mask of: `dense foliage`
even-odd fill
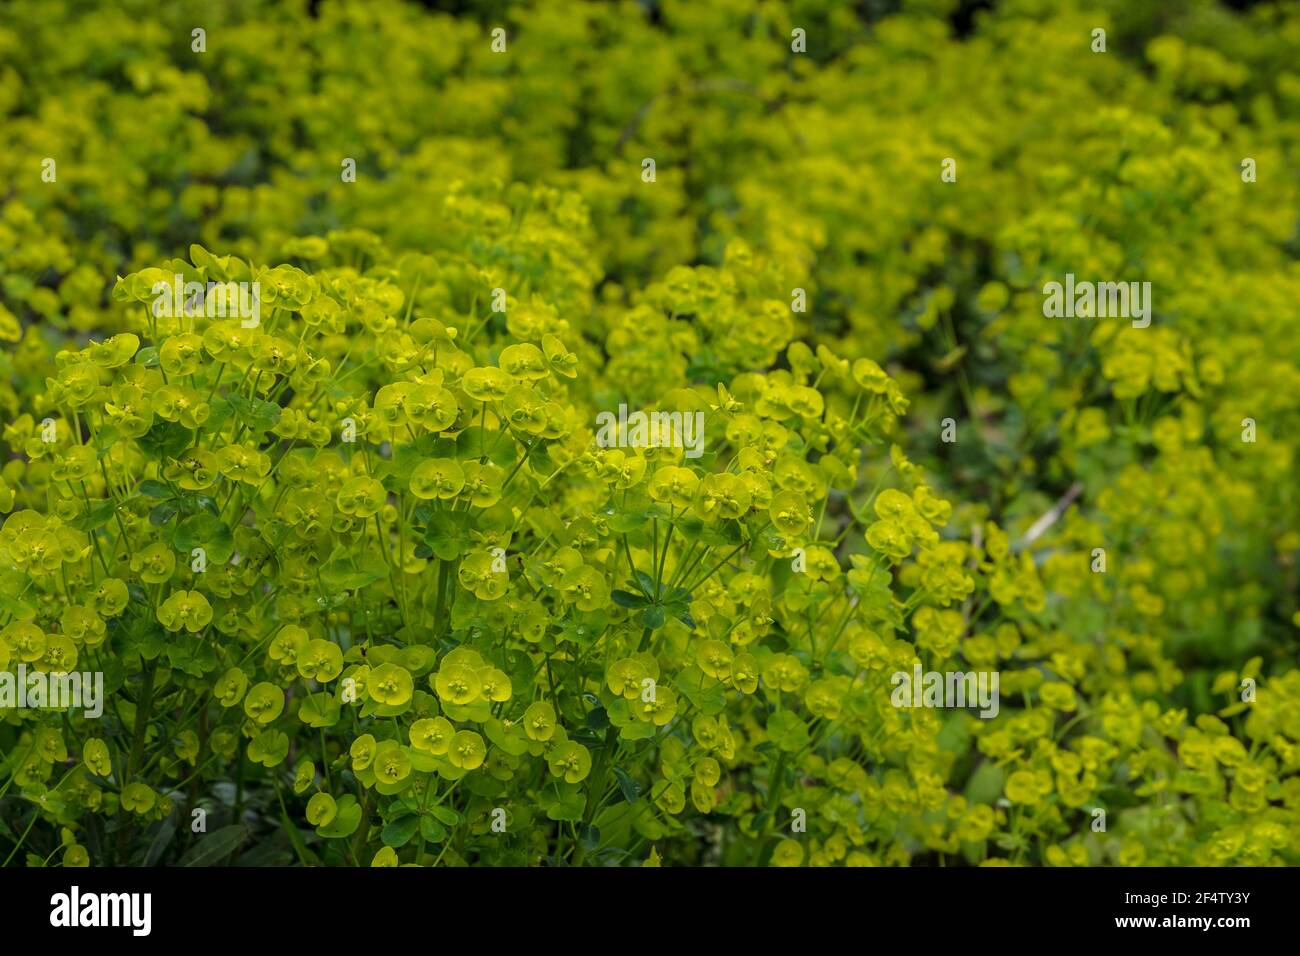
[[[0,671],[103,673],[104,709],[0,708],[0,858],[10,864],[264,863],[385,864],[1294,864],[1300,861],[1300,673],[1295,666],[1300,521],[1299,8],[1265,2],[1248,12],[1132,0],[1004,0],[957,36],[949,0],[856,4],[757,1],[473,4],[451,15],[388,0],[207,5],[14,0],[0,14],[0,419]],[[1044,317],[1042,286],[1067,274],[1152,283],[1153,321]],[[891,677],[923,670],[1000,674],[999,713],[894,706]],[[598,415],[620,407],[701,416],[703,450],[598,442]],[[158,286],[189,281],[260,284],[260,321],[158,306]]]

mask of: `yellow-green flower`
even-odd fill
[[[465,473],[459,462],[454,459],[441,458],[423,461],[412,471],[409,482],[412,494],[419,498],[427,500],[438,499],[453,499],[460,493],[465,484]]]
[[[448,753],[455,731],[454,726],[444,717],[421,718],[412,725],[409,734],[411,747],[439,757]]]
[[[147,785],[139,782],[134,782],[125,786],[121,792],[120,801],[123,808],[131,812],[143,815],[149,812],[154,806],[157,800],[157,793]]]
[[[458,705],[466,705],[479,698],[482,688],[482,684],[478,671],[467,665],[448,664],[445,660],[443,665],[436,675],[434,685],[439,698],[447,702]]]
[[[306,810],[306,820],[314,826],[324,826],[329,824],[335,817],[337,813],[337,803],[331,795],[324,793],[316,793],[309,799]]]
[[[529,739],[536,741],[545,741],[550,740],[556,729],[556,714],[551,704],[545,701],[537,701],[530,705],[524,712],[521,722]]]
[[[283,690],[276,685],[266,682],[261,682],[251,687],[244,698],[243,705],[246,715],[259,724],[268,724],[275,720],[283,711],[285,702]]]
[[[183,630],[193,633],[201,632],[213,619],[213,611],[205,596],[200,591],[175,591],[158,607],[157,618],[167,630],[174,632]]]
[[[771,865],[779,867],[797,867],[801,865],[805,856],[804,848],[798,841],[787,838],[778,843],[772,854]]]
[[[592,763],[590,754],[586,747],[573,741],[567,741],[551,749],[547,756],[548,767],[553,775],[562,777],[568,784],[579,783],[588,776]]]
[[[343,670],[343,654],[339,647],[334,643],[320,639],[310,641],[299,649],[296,655],[296,665],[298,672],[302,677],[324,683],[334,680]]]
[[[92,738],[86,741],[83,751],[83,761],[87,769],[96,776],[107,777],[112,771],[112,766],[109,749],[105,741],[98,738]]]
[[[411,700],[414,684],[409,671],[397,664],[386,663],[373,668],[369,676],[367,687],[370,697],[377,702],[389,706],[400,706]]]
[[[463,730],[457,732],[452,738],[447,754],[447,758],[453,766],[467,771],[476,769],[482,765],[486,756],[486,749],[483,739],[477,732]]]

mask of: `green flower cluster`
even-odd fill
[[[104,711],[0,701],[0,861],[33,865],[197,862],[459,865],[1293,864],[1300,860],[1300,672],[1294,668],[1300,540],[1300,274],[1296,259],[1300,12],[1284,3],[1233,15],[1209,3],[1169,20],[1155,3],[1008,0],[954,37],[949,0],[912,0],[869,22],[851,5],[742,1],[596,5],[544,0],[452,17],[391,0],[325,2],[315,14],[277,4],[16,3],[0,27],[0,172],[11,188],[0,201],[0,672],[103,675]],[[1045,315],[1043,286],[1065,277],[1151,283],[1152,322]],[[998,679],[1001,707],[898,706],[896,683],[915,671]],[[697,423],[697,445],[598,424],[621,405],[654,420]]]

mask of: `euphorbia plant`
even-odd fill
[[[595,442],[592,377],[573,350],[586,347],[568,322],[538,319],[522,335],[485,308],[457,328],[420,312],[415,284],[344,267],[264,269],[194,248],[190,259],[120,278],[114,296],[130,305],[137,330],[58,355],[48,384],[44,441],[32,416],[10,427],[28,462],[11,471],[17,501],[0,540],[19,580],[0,645],[36,667],[102,668],[114,703],[103,723],[34,721],[14,783],[44,788],[66,746],[84,759],[53,785],[61,823],[103,863],[133,859],[136,835],[181,808],[208,808],[218,780],[234,782],[229,817],[238,823],[255,793],[303,860],[582,862],[637,859],[683,838],[704,814],[730,820],[718,849],[738,861],[767,861],[810,762],[847,767],[882,718],[873,654],[899,654],[865,627],[898,615],[888,571],[918,543],[931,549],[950,509],[924,486],[880,491],[861,520],[877,553],[855,557],[847,577],[837,553],[850,525],[826,521],[829,498],[854,486],[859,453],[904,406],[892,382],[868,359],[849,364],[788,343],[789,318],[730,294],[727,303],[775,326],[761,348],[773,356],[789,347],[791,371],[747,372],[706,334],[694,346],[714,353],[715,386],[663,380],[658,407],[702,417],[702,453],[688,458],[680,443]],[[172,272],[204,286],[238,275],[272,290],[263,320],[208,315],[197,298],[178,311],[159,306],[158,291]],[[915,591],[962,598],[971,587],[954,562],[938,562],[937,585]],[[829,408],[817,385],[834,377],[844,400]]]

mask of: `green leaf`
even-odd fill
[[[666,623],[667,616],[665,610],[662,606],[655,605],[645,608],[641,614],[641,620],[644,626],[653,630],[660,628]]]
[[[580,822],[585,814],[586,801],[581,793],[566,794],[552,802],[547,809],[547,817],[552,820],[560,822]]]
[[[636,803],[643,791],[639,783],[620,767],[614,767],[613,771],[617,779],[620,790],[625,801],[629,803]]]
[[[425,535],[425,541],[436,556],[445,561],[451,561],[469,551],[473,543],[469,533],[469,514],[465,512],[437,512],[430,517]]]
[[[86,514],[71,521],[70,525],[78,530],[87,532],[92,531],[109,523],[116,512],[116,502],[111,499],[91,503]]]
[[[407,816],[389,823],[381,830],[381,839],[387,845],[395,849],[401,848],[414,837],[419,827],[419,817],[413,816]]]
[[[31,619],[36,613],[36,606],[30,602],[8,597],[0,597],[0,610],[9,614],[12,620],[22,621]]]
[[[621,739],[628,741],[644,740],[655,736],[658,729],[651,721],[634,720],[620,727],[619,735]]]
[[[151,511],[149,517],[150,524],[156,527],[161,527],[166,525],[175,517],[179,510],[177,504],[172,501],[164,501],[154,507]]]
[[[624,590],[616,589],[611,592],[611,599],[616,605],[627,608],[641,608],[649,605],[649,599],[643,595],[632,593]]]
[[[459,825],[461,821],[461,815],[449,807],[439,805],[429,808],[428,812],[442,823],[452,827]]]
[[[604,737],[586,728],[570,731],[569,739],[582,744],[590,749],[594,749],[603,745]]]
[[[278,404],[257,399],[250,399],[238,394],[231,394],[213,402],[213,412],[224,418],[233,413],[237,419],[256,435],[260,435],[273,428],[278,422],[283,411]],[[217,408],[222,402],[229,407],[229,411]]]
[[[120,429],[114,425],[106,425],[98,430],[93,439],[92,444],[96,451],[97,460],[104,458],[115,445],[121,436]]]
[[[631,512],[619,512],[610,516],[608,520],[608,526],[614,533],[623,534],[641,531],[650,523],[650,515],[644,511],[633,511]]]
[[[215,517],[220,517],[220,509],[215,500],[207,495],[192,493],[179,495],[175,500],[179,507],[181,513],[188,516],[205,512]]]
[[[203,548],[210,563],[225,564],[233,554],[234,546],[233,534],[230,528],[218,518],[206,513],[201,513],[184,519],[177,525],[173,537],[173,546],[188,556],[196,548]]]
[[[419,831],[426,841],[430,843],[439,843],[446,839],[448,832],[437,820],[430,816],[423,816],[418,818],[419,822]]]
[[[686,605],[677,603],[665,604],[665,610],[687,627],[693,630],[696,628],[696,622],[690,613]]]
[[[339,721],[341,710],[341,706],[339,702],[332,694],[321,692],[310,695],[303,699],[298,711],[299,719],[313,728],[322,728],[332,726]]]
[[[423,773],[431,773],[437,771],[439,764],[439,758],[427,753],[412,749],[410,753],[411,766],[413,770]]]
[[[186,852],[179,862],[181,866],[191,867],[212,866],[232,855],[249,833],[249,828],[243,824],[236,824],[221,828],[203,837]]]
[[[457,705],[447,701],[443,701],[443,710],[448,718],[457,722],[466,722],[483,723],[491,718],[491,703],[481,698],[466,705]]]
[[[317,835],[328,838],[346,838],[352,835],[359,827],[362,815],[362,809],[353,796],[348,793],[338,799],[337,813],[332,821],[328,824],[317,828]]]
[[[282,828],[286,834],[300,862],[305,866],[314,866],[320,863],[319,859],[306,845],[302,833],[282,809],[280,817]]]
[[[167,633],[158,622],[151,617],[137,616],[132,618],[122,631],[125,637],[124,650],[129,653],[136,653],[145,660],[154,660],[163,652],[167,639]]]
[[[247,748],[247,755],[250,760],[268,768],[273,768],[283,761],[288,753],[289,745],[289,740],[287,735],[280,731],[272,730],[264,730],[250,741]]]
[[[673,681],[673,685],[697,710],[709,717],[722,712],[726,705],[725,689],[720,682],[705,675],[698,666],[692,664],[683,669]]]
[[[528,741],[525,735],[519,732],[518,725],[513,728],[511,732],[507,732],[502,721],[498,718],[491,718],[483,724],[483,731],[490,741],[510,756],[520,756],[528,750]]]
[[[592,646],[608,627],[608,614],[604,609],[591,612],[574,612],[561,625],[560,636],[584,648]]]
[[[225,277],[218,271],[220,267],[213,256],[203,247],[195,242],[189,246],[189,254],[191,263],[197,268],[204,269],[209,279],[221,279]]]
[[[602,706],[594,709],[586,714],[586,722],[587,726],[594,730],[598,731],[603,730],[610,726],[610,721],[608,713],[605,708]]]
[[[483,430],[476,424],[461,432],[457,438],[457,456],[463,460],[478,459],[482,452],[486,452],[489,461],[501,468],[508,469],[515,463],[518,455],[516,442],[511,440],[499,441],[500,433],[495,430]]]
[[[155,421],[151,429],[137,440],[138,446],[148,457],[159,460],[178,457],[193,444],[195,433],[180,424],[159,419]]]
[[[320,569],[321,583],[325,589],[332,591],[358,590],[386,577],[387,569],[382,559],[375,554],[371,553],[362,556],[358,559],[356,555],[344,554],[333,559]]]
[[[781,711],[770,715],[767,725],[767,734],[781,751],[796,752],[806,746],[810,738],[807,726],[797,715],[789,711]]]
[[[992,804],[1002,793],[1005,779],[1005,771],[992,762],[985,761],[980,764],[968,781],[965,790],[965,796],[972,803]]]
[[[209,642],[203,640],[196,635],[187,635],[174,636],[166,647],[165,652],[169,662],[173,668],[195,677],[201,677],[216,669],[217,659],[214,651]]]
[[[644,571],[638,570],[634,572],[635,582],[641,591],[648,596],[654,598],[659,596],[658,592],[660,589],[656,587],[653,577]]]
[[[151,479],[142,481],[137,489],[137,493],[149,497],[159,499],[167,499],[173,497],[172,489],[166,483]]]
[[[163,854],[171,843],[176,833],[176,827],[175,812],[159,823],[141,864],[146,867],[152,867],[157,865]]]

